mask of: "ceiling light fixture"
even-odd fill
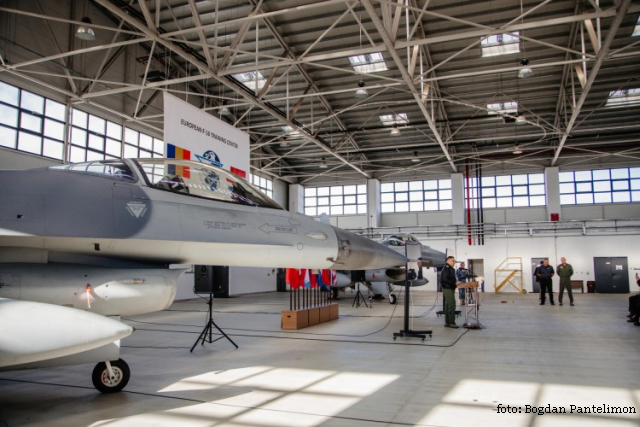
[[[413,163],[417,163],[420,162],[420,159],[419,159],[417,151],[414,151],[414,155],[411,160]]]
[[[533,70],[529,67],[528,68],[529,63],[528,59],[525,58],[520,61],[520,65],[522,66],[518,72],[518,77],[521,78],[528,78],[534,75],[534,74]]]
[[[396,136],[400,134],[400,130],[395,122],[392,126],[392,128],[390,134]]]
[[[526,49],[524,37],[524,29],[521,33],[519,36],[523,38],[522,39],[523,54],[524,58],[519,63],[522,67],[518,72],[518,78],[527,78],[532,77],[534,73],[532,69],[528,66],[530,61],[526,58]],[[524,24],[524,11],[523,4],[522,0],[520,0],[520,9],[521,23]]]
[[[87,17],[83,17],[80,21],[87,25],[83,25],[79,26],[76,32],[75,37],[79,39],[87,41],[91,41],[95,40],[95,34],[93,30],[90,26],[92,23],[91,19]]]
[[[516,143],[515,148],[513,152],[514,155],[518,155],[523,153],[521,149],[520,150],[518,143],[517,145]]]
[[[364,88],[365,84],[361,79],[358,84],[358,89],[356,90],[355,97],[359,99],[367,98],[368,97],[368,93],[365,87]]]
[[[323,156],[321,164],[320,163],[319,168],[323,169],[327,169],[328,167],[327,162],[326,164],[326,160]]]

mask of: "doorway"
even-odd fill
[[[532,282],[532,293],[540,293],[540,287],[539,283],[536,279],[536,277],[534,273],[537,267],[541,265],[542,261],[549,258],[545,257],[537,257],[535,258],[531,258],[531,262]]]
[[[601,293],[629,293],[629,283],[627,257],[594,257],[594,267],[596,286],[596,292]]]
[[[476,278],[482,278],[482,282],[484,283],[484,259],[468,259],[468,267],[469,271],[472,276],[474,281],[479,280]],[[484,288],[481,289],[484,291]]]

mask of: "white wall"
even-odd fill
[[[634,277],[635,272],[634,268],[640,268],[640,248],[637,244],[638,236],[613,235],[615,236],[572,236],[550,237],[494,238],[486,239],[483,246],[469,245],[466,238],[435,240],[421,239],[422,243],[442,251],[448,248],[454,249],[457,261],[466,261],[470,259],[483,259],[485,271],[485,292],[493,292],[495,282],[494,271],[507,257],[521,257],[523,265],[523,278],[524,288],[528,291],[532,290],[531,276],[532,278],[531,258],[538,257],[548,257],[551,265],[555,268],[560,262],[560,258],[564,256],[573,267],[575,272],[572,280],[584,280],[586,293],[586,281],[594,280],[594,272],[593,257],[628,257],[630,284],[636,283]],[[435,273],[430,272],[428,285],[417,289],[436,290]],[[516,291],[511,285],[506,285],[501,292]],[[553,281],[554,292],[558,292],[558,280],[556,276]]]
[[[273,179],[273,200],[281,206],[286,208],[288,205],[288,183],[278,179]]]
[[[340,228],[354,229],[355,228],[366,228],[368,223],[366,215],[348,215],[346,216],[333,217],[332,219],[335,219],[335,222],[331,221],[332,224]]]

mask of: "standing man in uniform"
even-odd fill
[[[455,310],[456,306],[455,293],[455,289],[459,283],[456,279],[456,272],[454,267],[455,263],[455,258],[449,255],[446,259],[446,263],[441,273],[441,284],[443,292],[445,310],[445,327],[455,328],[459,328],[459,326],[455,324]]]
[[[561,264],[558,265],[556,270],[558,275],[560,279],[559,290],[559,305],[562,306],[563,304],[562,302],[564,289],[566,288],[570,301],[570,305],[574,306],[571,284],[571,280],[570,279],[574,272],[572,266],[566,262],[566,258],[562,256],[561,260]]]
[[[545,305],[545,293],[548,288],[550,304],[555,306],[553,299],[552,282],[552,278],[555,273],[553,267],[549,265],[548,259],[543,260],[543,265],[538,267],[536,275],[539,277],[540,281],[541,300],[540,305]]]

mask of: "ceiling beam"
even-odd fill
[[[555,165],[564,145],[572,130],[576,120],[595,80],[602,65],[606,59],[613,41],[617,33],[621,23],[627,13],[631,0],[622,0],[617,8],[617,15],[611,24],[608,32],[594,63],[580,97],[573,110],[572,115],[561,138],[551,163],[551,167]]]
[[[615,16],[615,9],[611,8],[599,12],[595,12],[579,15],[570,15],[559,18],[546,19],[508,25],[500,29],[489,29],[465,31],[457,31],[453,33],[404,41],[397,41],[394,46],[398,49],[420,45],[436,44],[465,39],[477,39],[498,33],[505,33],[542,28],[567,24],[575,22],[582,22],[587,19],[607,18]],[[367,54],[388,50],[384,44],[367,47],[348,49],[342,49],[331,52],[327,52],[293,60],[285,59],[261,62],[256,66],[239,66],[219,73],[223,75],[269,68],[286,65],[297,64],[314,63],[357,55]],[[640,4],[629,7],[629,13],[635,13],[640,12]],[[161,37],[167,37],[164,33]]]
[[[401,58],[395,48],[392,40],[381,22],[375,9],[369,0],[362,0],[362,3],[380,35],[388,51],[392,57],[407,87],[414,98],[417,104],[428,123],[429,127],[447,159],[453,171],[456,172],[457,168],[441,136],[434,120],[422,100],[422,93],[416,89],[412,78],[409,74],[407,69],[404,65]]]
[[[284,117],[272,107],[243,91],[237,91],[237,87],[226,79],[220,77],[203,62],[191,54],[175,43],[167,41],[156,32],[151,30],[143,25],[140,21],[112,3],[108,0],[94,0],[116,17],[125,20],[128,24],[144,33],[148,38],[161,44],[182,58],[207,74],[214,80],[233,90],[248,101],[252,105],[258,106],[273,117],[285,124],[295,128],[297,125],[290,120]],[[336,153],[322,141],[305,132],[301,132],[302,136],[315,144],[328,154],[338,159],[366,177],[370,177],[369,173],[352,164],[344,157]]]

